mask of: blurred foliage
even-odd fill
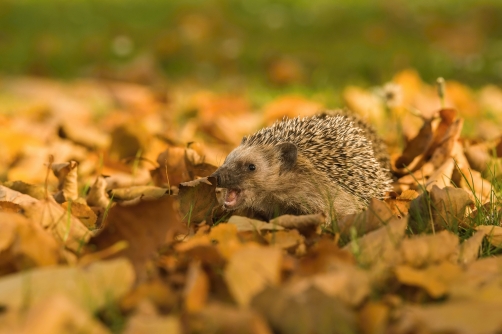
[[[189,78],[203,83],[224,82],[231,86],[254,83],[272,83],[279,86],[306,86],[313,90],[328,87],[340,88],[347,84],[375,84],[388,80],[392,74],[404,68],[415,67],[429,83],[439,76],[462,81],[473,85],[502,82],[502,4],[501,0],[455,0],[419,1],[391,0],[376,1],[282,0],[148,0],[1,0],[0,5],[0,72],[6,74],[30,74],[65,77],[82,76],[111,76],[139,81],[152,80],[153,74],[163,73],[169,79]]]

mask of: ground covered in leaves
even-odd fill
[[[496,333],[502,331],[500,311],[502,304],[502,240],[500,186],[502,147],[502,90],[490,85],[475,91],[457,82],[446,82],[439,90],[422,82],[416,72],[409,70],[397,74],[389,84],[375,90],[348,86],[343,92],[344,104],[376,126],[390,147],[395,185],[384,201],[373,200],[366,211],[326,223],[323,215],[283,216],[266,223],[222,212],[214,179],[209,176],[244,136],[284,116],[311,115],[334,106],[323,105],[323,97],[281,96],[258,102],[244,93],[222,94],[187,86],[159,90],[132,84],[86,80],[62,82],[29,78],[3,78],[0,82],[0,278],[0,333],[158,333]]]

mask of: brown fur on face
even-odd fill
[[[297,153],[296,145],[289,143],[282,143],[277,145],[239,146],[229,154],[224,163],[213,175],[218,178],[218,186],[225,189],[225,198],[232,191],[236,193],[237,199],[235,205],[226,209],[234,210],[238,213],[268,219],[284,214],[296,214],[327,213],[329,217],[334,215],[333,206],[339,206],[338,213],[342,210],[344,214],[356,212],[362,209],[349,194],[334,186],[331,181],[314,167],[312,163]],[[249,165],[254,165],[254,170],[250,170]]]

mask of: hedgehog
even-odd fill
[[[240,215],[267,220],[285,214],[297,215],[319,213],[324,213],[329,221],[343,215],[356,213],[366,208],[371,198],[382,199],[390,187],[391,180],[389,170],[390,162],[386,147],[371,126],[355,116],[342,112],[337,114],[329,113],[308,117],[285,118],[242,139],[242,143],[228,155],[222,165],[212,174],[216,179],[218,187],[223,188],[222,202],[224,209]]]

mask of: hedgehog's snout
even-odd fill
[[[220,167],[211,175],[209,176],[214,177],[215,177],[217,182],[217,186],[223,188],[227,188],[227,185],[228,187],[230,177],[229,176],[229,171],[224,167]]]
[[[224,188],[234,188],[238,187],[237,180],[232,170],[227,167],[223,166],[220,166],[214,173],[209,176],[214,177],[215,177],[217,181],[217,187]]]
[[[221,187],[221,178],[220,169],[218,169],[208,177],[214,177],[216,180],[218,188],[219,187]]]

